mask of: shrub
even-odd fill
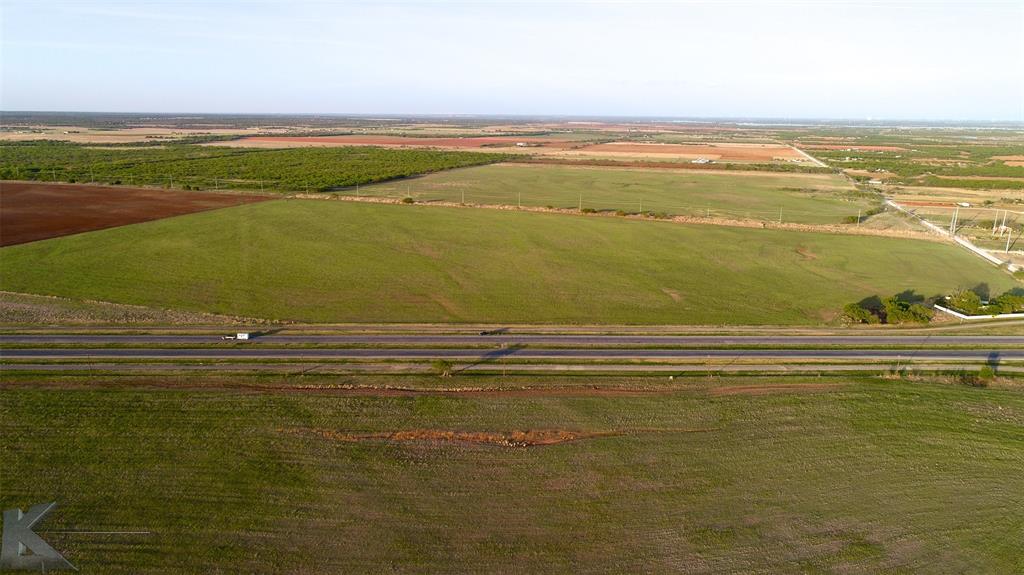
[[[406,204],[411,204],[415,203],[415,200],[411,197],[406,197],[402,198],[401,203]]]
[[[439,359],[432,362],[432,367],[435,372],[442,377],[451,377],[452,365],[449,361]]]
[[[615,215],[618,216],[623,217],[621,216],[626,216],[627,214],[624,210],[618,209],[620,210],[616,210]]]
[[[958,375],[959,383],[972,387],[987,387],[987,382],[983,381],[979,375],[971,372],[961,371]]]
[[[988,365],[984,365],[979,371],[978,377],[982,380],[992,380],[995,376],[995,372],[992,366]]]
[[[991,313],[1014,313],[1024,310],[1024,295],[1020,295],[1008,292],[1006,292],[992,300],[988,306]]]
[[[845,323],[860,324],[876,324],[880,323],[880,319],[873,313],[869,310],[856,303],[850,303],[845,306],[843,310],[843,319]]]
[[[891,324],[916,323],[928,323],[931,319],[934,313],[931,309],[920,304],[915,303],[913,304],[900,300],[896,295],[883,300],[886,318],[886,323]]]
[[[582,208],[581,212],[587,214],[592,214],[597,212],[597,210],[593,208]]]
[[[982,307],[980,298],[975,292],[965,289],[960,289],[949,296],[947,303],[954,309],[962,313],[969,315],[975,315],[979,313]]]

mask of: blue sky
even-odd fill
[[[2,0],[0,109],[155,112],[515,114],[994,120],[1024,121],[1024,0],[993,2],[369,2],[88,1]]]

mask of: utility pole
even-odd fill
[[[857,226],[858,228],[861,222],[861,218],[862,210],[860,209],[858,211],[857,222]]]
[[[643,208],[642,197],[639,201],[640,209],[639,213],[642,215],[643,213]]]
[[[1000,230],[1000,237],[1006,228],[1006,220],[1007,218],[1008,210],[1004,210],[1002,221],[1002,224]]]
[[[959,206],[957,206],[951,221],[950,228],[950,234],[954,236],[956,235],[956,225],[958,217]]]
[[[1004,253],[1008,253],[1008,250],[1010,246],[1010,242],[1012,237],[1012,232],[1007,234],[1007,239],[1006,246],[1004,250]]]
[[[463,190],[461,190],[461,204],[464,205],[465,205],[465,191]]]
[[[783,214],[783,210],[781,206],[780,205],[779,218],[778,222],[781,226]]]
[[[583,197],[582,192],[579,196],[579,211],[583,212],[582,211],[582,201]]]
[[[519,209],[521,209],[522,205],[521,204],[521,192],[518,192],[517,204]]]

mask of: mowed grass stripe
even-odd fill
[[[817,324],[830,320],[846,302],[909,290],[928,296],[984,282],[996,293],[1015,285],[1010,277],[960,249],[934,242],[881,238],[497,211],[286,199],[3,248],[0,252],[0,289],[237,315],[316,322],[420,322],[443,321],[670,324]]]
[[[683,215],[757,219],[800,223],[839,224],[846,218],[867,212],[879,200],[857,192],[847,180],[835,174],[794,174],[750,173],[734,174],[582,167],[502,164],[453,170],[410,179],[359,187],[358,194],[368,196],[401,197],[410,196],[419,200],[438,200],[476,204],[518,205],[535,207],[584,208],[632,213],[649,212]]]

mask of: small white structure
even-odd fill
[[[250,336],[250,334],[246,332],[238,332],[235,339],[240,340],[248,340]]]
[[[697,164],[706,164],[711,163],[711,160],[710,160],[706,158],[698,158],[690,161],[692,162],[690,163]]]

